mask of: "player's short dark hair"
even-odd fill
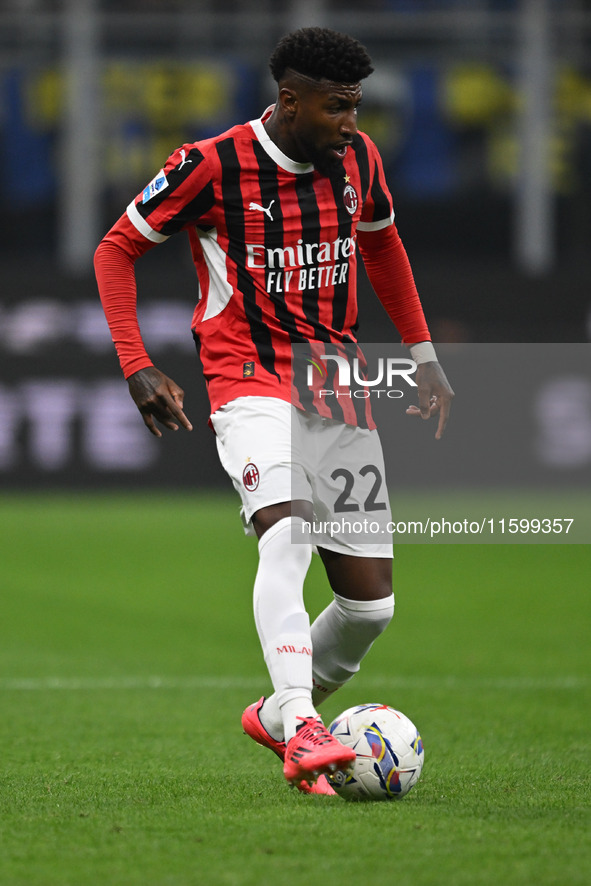
[[[374,69],[365,47],[354,38],[327,28],[309,27],[293,32],[283,37],[279,42],[269,60],[269,65],[274,79],[279,82],[286,70],[290,69],[319,81],[325,79],[338,83],[357,83],[371,74]]]

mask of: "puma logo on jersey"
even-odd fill
[[[264,213],[268,216],[271,221],[273,221],[273,217],[271,213],[271,208],[275,201],[276,200],[272,200],[267,208],[264,207],[257,203],[251,202],[249,206],[249,210],[254,211],[259,211]]]
[[[194,162],[190,159],[186,159],[186,153],[184,149],[180,149],[180,153],[182,160],[178,168],[178,172],[182,169],[185,164],[193,163]]]

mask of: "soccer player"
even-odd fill
[[[418,404],[406,410],[410,415],[437,416],[436,438],[443,434],[453,393],[434,352],[407,256],[393,221],[394,212],[379,153],[370,139],[357,129],[357,110],[362,97],[361,81],[374,70],[365,48],[351,37],[324,28],[306,28],[283,37],[270,58],[270,69],[278,85],[277,102],[260,117],[212,138],[178,148],[103,239],[96,252],[95,269],[102,302],[130,393],[151,433],[162,436],[156,422],[171,430],[193,428],[183,409],[183,389],[153,365],[143,344],[137,319],[134,262],[149,249],[179,231],[187,231],[200,289],[192,324],[207,385],[220,460],[242,499],[242,518],[259,539],[259,563],[254,588],[255,621],[274,692],[247,707],[241,720],[246,734],[281,757],[286,780],[305,792],[331,793],[325,774],[349,766],[355,754],[331,736],[318,716],[317,706],[358,672],[360,662],[394,615],[391,537],[359,542],[337,532],[318,547],[334,597],[311,627],[303,599],[303,586],[315,541],[309,530],[311,518],[343,489],[334,482],[341,454],[349,467],[348,504],[361,519],[366,511],[384,527],[391,515],[384,494],[381,444],[364,401],[328,405],[294,379],[291,345],[321,343],[320,351],[356,343],[356,249],[362,254],[371,283],[417,365]]]

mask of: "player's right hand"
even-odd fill
[[[148,367],[138,371],[128,378],[129,391],[141,414],[145,424],[152,434],[158,437],[163,435],[154,422],[154,418],[165,427],[173,431],[178,430],[179,425],[191,432],[192,426],[183,411],[184,391],[171,379],[155,367]]]

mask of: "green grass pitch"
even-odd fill
[[[420,783],[401,803],[349,804],[337,798],[303,796],[286,788],[277,759],[241,734],[241,709],[270,688],[251,617],[251,587],[256,565],[255,543],[242,537],[235,500],[223,497],[86,495],[65,497],[5,495],[0,505],[2,527],[0,645],[0,885],[5,886],[207,886],[211,884],[392,883],[402,886],[534,886],[587,884],[591,878],[589,761],[591,560],[588,545],[400,545],[395,557],[396,618],[372,650],[359,676],[323,709],[327,721],[352,704],[376,700],[399,707],[420,726],[427,758]],[[305,592],[312,615],[329,599],[320,566],[315,557]]]

